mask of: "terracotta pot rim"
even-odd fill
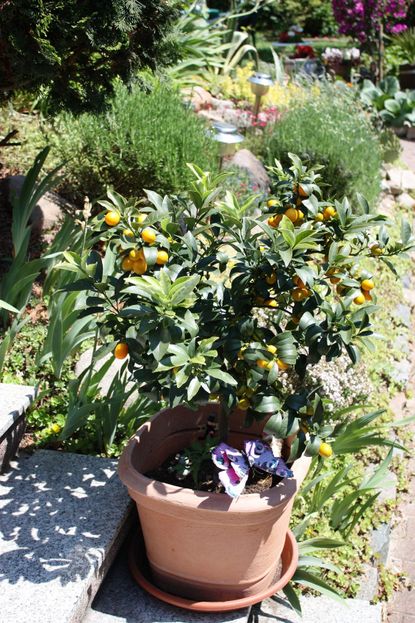
[[[165,592],[150,581],[139,567],[145,567],[145,549],[142,534],[136,534],[129,550],[129,564],[130,570],[136,582],[151,595],[162,601],[187,610],[206,612],[220,612],[241,609],[260,602],[278,592],[291,580],[298,566],[298,546],[293,533],[288,529],[281,557],[282,563],[282,576],[268,588],[248,597],[226,601],[194,601]]]
[[[286,504],[297,491],[297,475],[302,476],[308,469],[310,459],[301,458],[293,464],[294,478],[284,480],[276,486],[259,493],[244,494],[235,500],[222,493],[213,493],[180,487],[149,478],[135,468],[133,462],[133,455],[141,436],[150,432],[151,428],[151,422],[159,418],[165,417],[165,413],[172,410],[168,408],[160,411],[149,421],[143,424],[136,433],[129,441],[120,458],[118,469],[120,478],[127,487],[132,498],[139,503],[151,504],[151,500],[163,500],[173,511],[173,507],[183,509],[183,505],[208,512],[230,512],[260,514],[267,510],[274,513],[276,507]]]

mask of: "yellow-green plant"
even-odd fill
[[[274,106],[281,110],[286,110],[300,105],[309,99],[319,95],[321,89],[316,85],[301,84],[290,80],[285,85],[277,81],[272,85],[267,93],[262,100],[264,106]],[[213,87],[217,94],[221,94],[225,98],[253,103],[255,99],[250,86],[249,79],[255,71],[254,63],[249,62],[244,65],[236,67],[234,73],[223,76],[218,76],[213,83]]]

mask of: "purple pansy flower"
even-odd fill
[[[220,469],[219,474],[219,478],[224,487],[226,492],[230,497],[237,498],[242,492],[248,479],[250,467],[254,467],[271,474],[284,478],[288,478],[293,477],[293,473],[286,465],[283,459],[274,455],[269,445],[260,440],[245,441],[245,451],[240,451],[232,447],[225,443],[221,443],[212,450],[212,459],[215,465]]]

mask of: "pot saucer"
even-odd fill
[[[145,590],[154,597],[171,605],[193,611],[216,612],[235,610],[255,604],[273,595],[283,588],[290,580],[296,571],[298,560],[298,545],[292,532],[288,531],[281,556],[282,568],[282,576],[267,589],[251,596],[229,601],[194,601],[165,592],[156,586],[153,582],[145,550],[144,542],[141,531],[133,537],[129,552],[129,564],[130,570],[136,582]]]

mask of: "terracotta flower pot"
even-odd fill
[[[185,489],[148,478],[143,474],[158,467],[171,455],[189,445],[199,436],[211,414],[217,414],[220,405],[212,403],[200,408],[197,412],[181,407],[161,411],[140,428],[124,450],[119,463],[120,478],[128,488],[130,495],[136,502],[145,543],[148,560],[154,581],[163,591],[189,599],[207,601],[228,601],[258,595],[274,583],[278,573],[280,556],[285,542],[294,496],[307,472],[310,459],[301,459],[294,464],[294,478],[285,480],[275,487],[259,494],[247,494],[234,501],[226,495]],[[249,431],[243,428],[244,414],[236,411],[232,416],[228,443],[241,448],[244,440],[259,437],[263,424],[256,423]]]

